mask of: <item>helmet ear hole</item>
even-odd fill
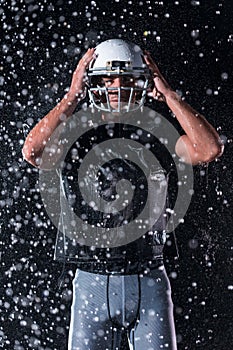
[[[93,90],[93,92],[94,96],[98,99],[100,99],[100,95],[98,91],[97,90]]]
[[[91,76],[89,79],[90,83],[90,86],[94,88],[95,87],[101,85],[101,78],[98,76]]]
[[[154,81],[152,78],[153,77],[151,77],[148,82],[148,90],[151,91],[153,90],[155,86]]]

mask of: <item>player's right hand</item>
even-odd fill
[[[86,72],[91,61],[94,58],[95,48],[89,48],[87,51],[80,60],[74,72],[73,73],[71,84],[69,91],[69,94],[75,97],[80,98],[84,98],[85,96],[85,90]]]

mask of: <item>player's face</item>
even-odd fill
[[[108,88],[108,92],[109,100],[110,104],[113,109],[117,109],[119,105],[118,105],[120,97],[120,100],[121,108],[128,105],[129,100],[131,92],[130,88],[134,87],[135,85],[135,81],[134,77],[125,75],[127,76],[114,76],[102,77],[101,81],[101,85],[107,88]],[[135,94],[134,92],[132,96],[131,102],[132,104],[135,100]],[[120,86],[122,88],[129,88],[127,89],[122,89],[119,91]]]

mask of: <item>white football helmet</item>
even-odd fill
[[[143,53],[139,46],[129,42],[119,39],[112,39],[103,42],[96,46],[95,57],[91,62],[87,73],[89,86],[88,90],[91,103],[94,106],[99,110],[115,113],[114,112],[122,113],[136,110],[143,106],[147,91],[150,74],[148,67],[144,59]],[[103,82],[102,78],[112,77],[110,76],[125,77],[129,77],[134,83],[129,86],[107,87]],[[109,98],[109,94],[112,90],[117,91],[117,107],[112,107]],[[128,101],[123,103],[120,101],[123,94],[128,96]]]

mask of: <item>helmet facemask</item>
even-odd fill
[[[148,79],[143,76],[126,75],[122,77],[122,74],[117,75],[115,73],[114,75],[94,77],[89,78],[89,95],[91,104],[99,110],[112,113],[116,112],[119,113],[124,113],[134,111],[142,107],[146,96],[148,85]],[[113,78],[114,77],[119,77],[123,84],[119,87],[115,87],[113,86],[109,87],[104,83],[103,78],[107,79],[108,78]],[[110,99],[111,94],[116,95],[118,100],[117,106],[112,107]],[[124,78],[130,79],[134,82],[130,84],[132,86],[128,86],[124,82]]]

